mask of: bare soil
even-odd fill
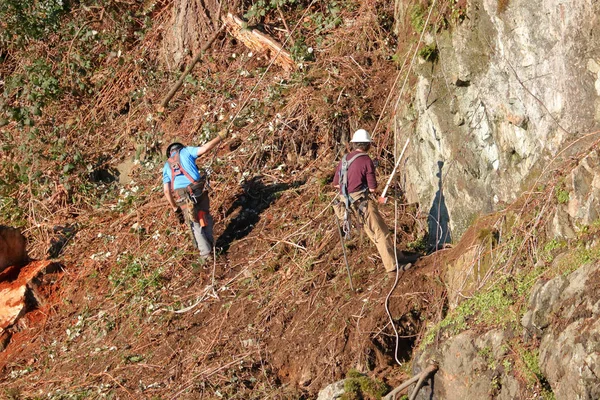
[[[106,279],[104,268],[88,261],[65,266],[65,273],[46,286],[43,305],[27,315],[26,327],[13,335],[0,361],[6,377],[13,371],[27,371],[19,380],[7,379],[1,384],[5,388],[18,388],[29,397],[40,393],[34,382],[45,381],[43,392],[82,390],[117,393],[119,398],[215,398],[217,390],[227,398],[262,398],[267,395],[282,398],[312,397],[325,385],[341,378],[353,367],[368,372],[393,386],[405,378],[408,370],[399,368],[394,359],[396,339],[384,306],[385,300],[395,281],[394,274],[385,274],[375,248],[366,237],[357,236],[347,245],[355,292],[350,291],[340,243],[332,215],[327,211],[300,229],[312,232],[299,239],[292,234],[278,234],[282,225],[300,218],[310,196],[305,186],[256,184],[257,180],[222,202],[235,212],[216,214],[216,235],[227,250],[217,256],[216,263],[191,268],[192,253],[180,263],[169,265],[159,277],[161,283],[156,292],[144,294],[157,300],[149,304],[129,291],[121,292]],[[400,336],[397,356],[403,363],[408,361],[425,323],[440,314],[443,306],[443,287],[439,281],[440,263],[430,256],[418,260],[413,267],[399,274],[398,284],[390,297],[389,308]],[[69,255],[89,254],[89,243],[96,240],[79,232],[79,240],[69,247]],[[178,244],[193,253],[184,232],[179,232]],[[323,238],[314,244],[308,236],[318,234]],[[277,199],[269,200],[273,193],[281,193]],[[211,287],[213,266],[216,280]],[[391,212],[389,204],[383,212]],[[52,377],[68,377],[54,381]]]

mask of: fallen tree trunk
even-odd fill
[[[424,381],[431,375],[435,373],[438,369],[437,365],[433,364],[428,367],[420,373],[411,378],[393,390],[381,399],[384,400],[394,400],[396,395],[400,393],[403,390],[407,388],[414,383],[417,382],[417,384],[410,398],[412,400],[414,400]]]
[[[295,64],[289,52],[283,49],[282,45],[263,33],[255,29],[252,30],[245,28],[245,22],[238,17],[229,13],[222,18],[223,22],[227,27],[229,33],[252,51],[258,53],[266,54],[274,63],[280,65],[285,71],[290,71],[295,68]]]

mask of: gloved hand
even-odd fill
[[[221,140],[223,140],[228,136],[228,132],[226,128],[223,129],[217,133]]]
[[[175,211],[175,215],[178,220],[180,224],[184,224],[185,222],[185,220],[183,212],[181,208],[180,207],[176,207],[178,208]]]

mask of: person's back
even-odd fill
[[[172,143],[167,147],[166,155],[168,159],[163,168],[163,189],[164,195],[181,223],[185,223],[189,228],[194,245],[199,249],[201,258],[205,259],[212,251],[213,241],[213,222],[210,212],[210,206],[206,183],[206,177],[201,173],[196,164],[196,159],[211,150],[222,140],[226,137],[226,131],[221,131],[216,137],[201,147],[185,146],[179,142]]]
[[[367,131],[360,129],[355,132],[351,141],[353,149],[338,164],[332,184],[339,189],[339,202],[333,207],[339,220],[344,220],[344,224],[348,230],[347,221],[350,214],[355,216],[367,235],[375,244],[382,259],[386,272],[396,271],[396,261],[392,236],[377,208],[377,204],[371,198],[371,194],[374,194],[377,188],[374,163],[367,154],[371,144],[371,138]]]
[[[375,168],[373,162],[364,149],[358,148],[353,150],[345,156],[346,161],[349,162],[347,173],[347,189],[348,193],[364,192],[367,189],[374,191],[377,187],[377,183],[375,175]],[[342,194],[342,188],[340,184],[341,170],[342,170],[343,160],[338,163],[333,184],[340,187],[340,194]]]
[[[189,147],[185,146],[175,150],[171,150],[168,155],[169,159],[164,165],[163,170],[163,183],[172,183],[172,189],[174,190],[184,188],[186,187],[194,181],[198,181],[201,177],[196,161],[199,147]],[[171,160],[178,155],[178,161],[180,164],[180,170],[175,172],[176,178],[172,179]],[[188,178],[185,173],[189,174]]]

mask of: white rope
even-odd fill
[[[399,366],[403,365],[398,358],[398,351],[400,338],[389,308],[389,300],[398,283],[399,277],[399,266],[397,258],[397,251],[396,244],[398,232],[398,202],[395,197],[394,240],[394,254],[396,262],[396,271],[394,284],[387,295],[385,302],[385,308],[396,337],[396,342],[394,354],[394,359]],[[416,47],[399,95],[394,107],[394,111],[392,115],[394,119],[394,148],[395,164],[397,163],[398,153],[397,124],[396,112],[400,99],[401,99],[410,73],[425,32],[427,28],[436,0],[434,0],[431,5],[428,16],[425,23],[418,43]]]

